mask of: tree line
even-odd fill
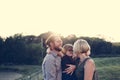
[[[46,54],[46,51],[47,47],[45,45],[45,41],[47,37],[51,34],[53,33],[51,32],[47,32],[43,33],[38,36],[30,35],[24,36],[21,34],[16,34],[13,36],[8,37],[5,39],[1,37],[0,38],[0,64],[41,64],[43,59]],[[113,43],[106,41],[103,39],[98,38],[94,37],[77,37],[74,35],[70,35],[66,37],[61,36],[61,37],[63,41],[63,45],[67,43],[69,43],[73,44],[77,39],[81,38],[87,40],[91,47],[91,54],[92,52],[91,56],[94,57],[98,57],[115,56],[120,56],[120,43]]]

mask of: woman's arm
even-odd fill
[[[84,80],[92,80],[95,69],[95,65],[93,60],[91,59],[87,60],[87,62],[85,63],[84,70]]]
[[[68,64],[66,65],[70,67],[66,68],[64,72],[68,74],[71,74],[72,76],[72,74],[76,68],[76,65],[70,64]]]

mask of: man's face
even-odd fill
[[[63,43],[60,37],[56,37],[54,41],[54,48],[56,49],[60,49],[61,48]]]

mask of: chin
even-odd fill
[[[61,51],[63,49],[60,47],[55,47],[56,52],[57,51]]]

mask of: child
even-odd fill
[[[65,44],[63,47],[63,51],[64,55],[61,60],[62,74],[62,80],[76,80],[74,72],[71,74],[66,74],[68,73],[64,72],[66,68],[67,69],[69,66],[66,65],[69,64],[75,65],[75,63],[72,57],[73,55],[73,48],[72,44]]]

